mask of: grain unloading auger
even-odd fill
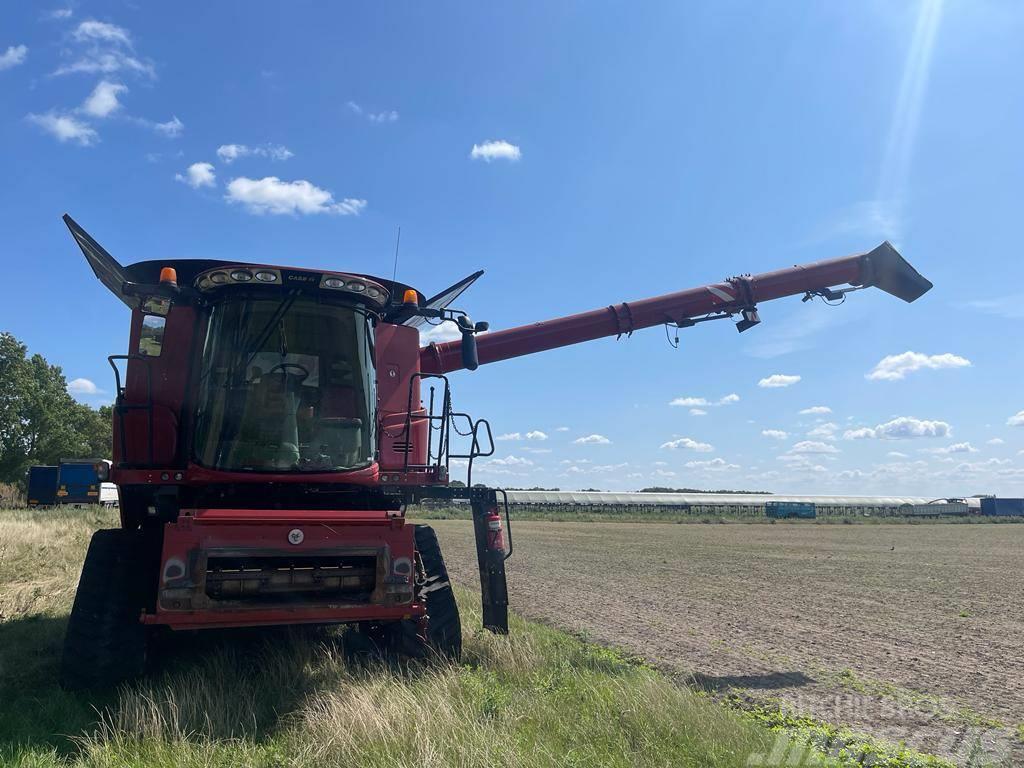
[[[502,490],[471,485],[473,460],[494,453],[489,424],[453,409],[447,372],[660,324],[686,327],[711,319],[737,317],[741,332],[758,323],[757,303],[793,294],[836,300],[852,290],[871,285],[911,302],[932,287],[887,242],[869,253],[727,281],[490,334],[450,304],[482,274],[476,273],[430,299],[400,282],[359,274],[211,260],[162,260],[122,266],[68,216],[64,219],[98,279],[131,309],[130,353],[109,357],[116,379],[112,480],[120,487],[121,527],[93,535],[68,626],[61,675],[64,686],[106,686],[145,671],[153,631],[292,624],[351,624],[358,628],[345,637],[359,647],[386,647],[406,654],[460,655],[461,622],[437,539],[430,527],[406,523],[405,506],[430,498],[469,502],[473,517],[485,628],[507,633],[507,596],[504,563],[512,551]],[[418,324],[452,321],[459,325],[462,340],[420,348]],[[453,459],[468,463],[466,485],[449,483]]]
[[[805,300],[818,295],[828,301],[836,300],[853,290],[876,287],[908,302],[913,302],[932,287],[887,241],[870,252],[796,266],[766,273],[734,277],[724,281],[661,296],[613,305],[601,309],[487,334],[476,341],[474,354],[469,325],[464,323],[464,340],[430,345],[421,352],[421,370],[430,373],[443,373],[609,336],[629,335],[635,330],[660,325],[687,327],[703,321],[738,316],[737,328],[741,333],[759,323],[757,303],[803,293]],[[469,349],[463,352],[464,341]]]

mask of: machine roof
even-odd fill
[[[132,308],[139,305],[138,296],[124,290],[125,283],[158,284],[162,267],[172,267],[176,271],[179,285],[190,285],[200,273],[220,267],[241,266],[250,267],[289,268],[283,265],[256,264],[240,261],[192,259],[173,259],[149,260],[123,266],[66,213],[63,219],[98,279],[125,304]],[[322,274],[353,275],[371,280],[383,286],[392,297],[401,297],[412,287],[396,281],[365,274],[301,267],[296,270]],[[421,304],[425,297],[417,290],[417,295]]]

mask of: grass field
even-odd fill
[[[801,746],[806,740],[827,741],[835,735],[763,714],[739,714],[627,657],[541,625],[515,618],[508,638],[481,633],[473,594],[460,592],[465,634],[465,655],[460,665],[383,663],[349,667],[336,632],[268,631],[183,635],[157,676],[103,696],[75,696],[58,689],[56,674],[65,623],[85,548],[92,529],[115,524],[109,513],[73,512],[0,512],[0,764],[19,766],[407,766],[419,768],[462,766],[730,766],[781,764],[860,765],[856,749],[824,761]],[[937,766],[945,763],[896,751],[881,765]],[[784,733],[796,733],[800,743],[794,745]]]

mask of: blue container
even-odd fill
[[[984,497],[981,500],[981,509],[982,515],[993,516],[1024,516],[1024,499],[1020,498],[1006,498]]]
[[[95,468],[96,460],[62,460],[59,467],[56,495],[58,504],[98,504],[100,500],[100,483]]]
[[[789,518],[812,519],[816,518],[816,508],[814,503],[806,502],[768,501],[765,504],[765,512],[767,517],[775,519],[785,519]]]
[[[38,465],[30,467],[28,478],[28,503],[29,507],[44,506],[52,506],[56,500],[58,470],[57,466]]]

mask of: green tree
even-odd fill
[[[0,482],[23,482],[28,467],[34,464],[53,464],[64,458],[105,458],[111,455],[111,410],[109,406],[96,410],[75,401],[67,392],[66,381],[61,368],[50,364],[39,354],[28,357],[28,348],[11,334],[3,331],[0,335]]]

